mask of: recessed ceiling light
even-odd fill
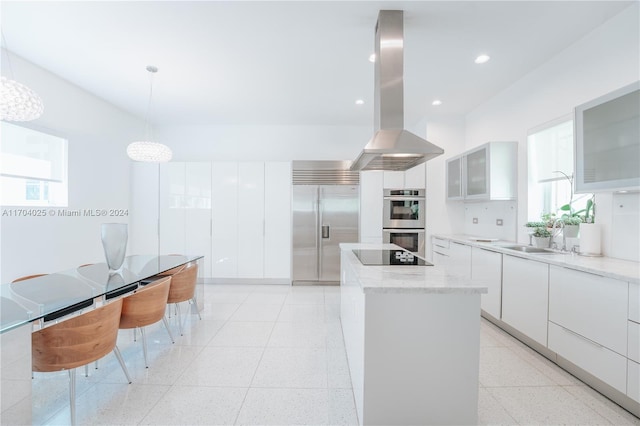
[[[364,104],[364,100],[360,99],[359,99],[355,101],[355,104],[358,105],[362,105]]]
[[[477,57],[474,62],[477,64],[482,64],[487,62],[490,60],[490,56],[486,55],[487,54],[482,54]]]
[[[369,61],[373,63],[375,62],[376,58],[376,54],[374,53],[372,53],[369,57]]]
[[[437,99],[433,101],[432,104],[432,105],[437,106],[441,105],[442,103],[442,101]]]

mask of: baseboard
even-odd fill
[[[625,409],[634,415],[640,418],[640,403],[630,398],[625,394],[614,388],[551,350],[537,342],[500,320],[482,310],[481,316],[517,339],[580,380]]]

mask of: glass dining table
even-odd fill
[[[2,394],[0,416],[0,424],[30,424],[32,416],[31,387],[31,335],[34,324],[46,326],[47,322],[91,306],[97,301],[103,301],[126,294],[147,283],[156,275],[185,264],[199,261],[204,256],[192,255],[133,255],[127,257],[119,272],[110,271],[106,263],[98,263],[15,282],[0,285],[0,371]],[[3,391],[11,388],[10,392]]]
[[[117,272],[110,271],[106,263],[96,263],[21,281],[0,285],[0,333],[2,333],[40,319],[47,322],[92,305],[95,299],[102,297],[109,299],[133,291],[140,285],[144,285],[149,278],[176,267],[199,260],[203,256],[179,255],[133,255],[127,257],[121,269]]]

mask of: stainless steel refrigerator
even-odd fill
[[[292,252],[293,284],[334,284],[340,282],[340,251],[339,244],[345,242],[358,242],[359,204],[359,187],[355,185],[297,185],[293,184],[293,248]]]

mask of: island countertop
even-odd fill
[[[459,277],[446,272],[444,268],[436,266],[409,266],[387,265],[363,265],[355,255],[352,250],[396,250],[401,249],[398,245],[390,244],[341,243],[340,247],[342,252],[341,261],[347,263],[357,276],[361,288],[364,293],[435,293],[446,294],[455,293],[480,294],[487,293],[487,287],[475,285],[468,279]]]

